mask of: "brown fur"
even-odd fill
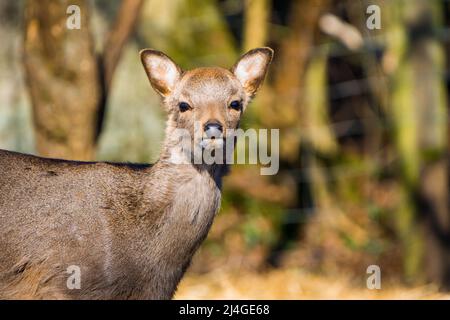
[[[164,98],[164,104],[169,114],[166,138],[160,160],[152,166],[142,165],[84,162],[49,159],[0,150],[0,299],[171,299],[193,255],[206,236],[220,204],[221,177],[227,169],[222,165],[173,164],[170,160],[177,143],[171,132],[176,128],[191,129],[194,119],[204,123],[212,118],[223,123],[225,128],[236,128],[242,112],[227,109],[230,99],[242,99],[245,106],[255,92],[247,92],[231,71],[219,68],[201,68],[185,72],[177,67],[180,76],[171,85],[147,64],[143,57],[145,69],[153,86]],[[81,289],[68,289],[66,283],[69,275],[66,271],[71,264],[81,267]],[[188,100],[193,107],[192,111],[180,113],[177,107],[180,100]],[[153,51],[142,54],[154,54],[164,58],[163,64],[155,66],[166,71],[164,63],[172,63],[164,54]],[[267,55],[266,69],[272,56],[268,48],[257,53]]]

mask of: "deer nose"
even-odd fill
[[[222,126],[219,122],[215,121],[208,121],[204,126],[204,131],[205,133],[208,138],[217,138],[221,136],[223,131],[223,127]]]

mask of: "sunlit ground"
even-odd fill
[[[216,271],[202,275],[196,275],[188,274],[182,281],[174,299],[446,299],[450,299],[450,293],[439,293],[435,286],[421,286],[410,288],[400,285],[389,284],[383,285],[380,290],[370,290],[364,287],[365,283],[356,284],[352,279],[326,277],[313,275],[299,270],[289,269],[291,270],[276,270],[263,273],[232,273],[224,271]]]

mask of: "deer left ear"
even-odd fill
[[[268,69],[268,67],[272,59],[274,51],[271,48],[266,47],[253,49],[248,52],[242,56],[232,68],[231,70],[240,82],[249,96],[252,97],[256,92],[263,82]]]

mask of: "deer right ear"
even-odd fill
[[[182,71],[168,56],[161,52],[151,49],[145,49],[140,51],[140,56],[145,70],[152,86],[161,96],[166,97],[172,92],[177,82],[181,77]]]

